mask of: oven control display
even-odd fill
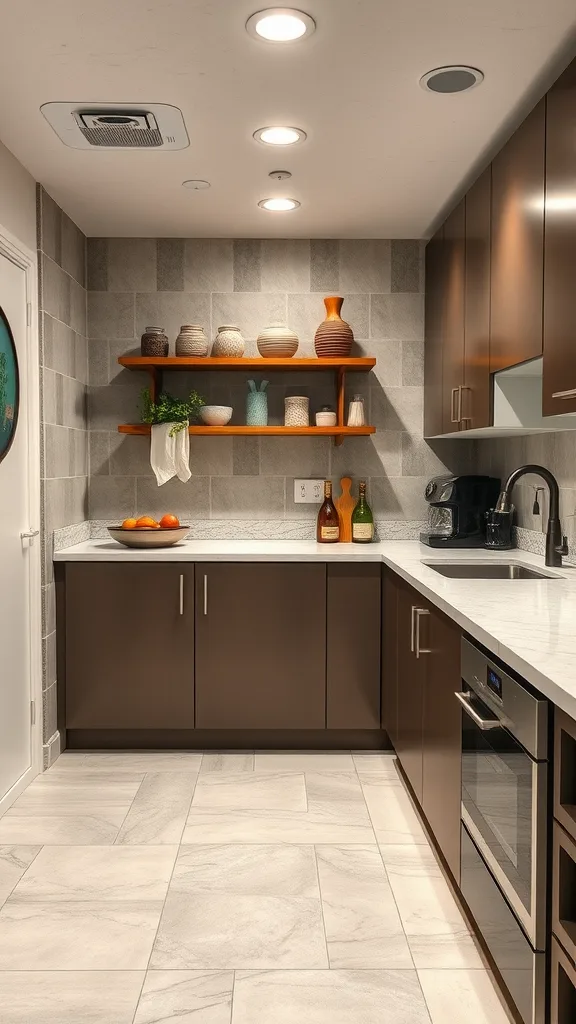
[[[488,688],[494,692],[499,697],[497,698],[502,699],[502,679],[489,665],[487,668],[487,682]]]

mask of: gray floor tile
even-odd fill
[[[131,1024],[140,993],[144,976],[143,971],[124,971],[120,970],[100,971],[44,971],[36,970],[27,972],[17,971],[0,972],[0,1003],[2,1024]]]
[[[171,844],[180,842],[197,779],[196,773],[160,771],[147,774],[142,783],[119,832],[116,843],[127,845],[152,844]]]
[[[165,1024],[176,1021],[180,1024],[230,1024],[234,975],[232,971],[194,971],[154,970],[147,973],[134,1024]]]
[[[211,845],[183,846],[178,856],[170,886],[170,892],[197,893],[208,892],[228,893],[232,895],[257,895],[294,896],[320,898],[314,849],[312,845],[230,844],[226,845]]]

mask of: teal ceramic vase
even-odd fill
[[[262,381],[258,388],[254,380],[248,380],[248,386],[246,424],[252,426],[266,426],[268,423],[268,400],[267,391],[268,381]]]

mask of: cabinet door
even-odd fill
[[[544,210],[545,99],[543,99],[526,119],[492,162],[492,219],[490,365],[492,373],[542,355],[543,258]]]
[[[417,608],[425,608],[416,592],[410,587],[400,584],[398,594],[398,692],[396,752],[406,775],[418,800],[422,803],[423,783],[423,705],[425,670],[425,658],[416,659],[414,639]]]
[[[464,306],[465,284],[465,203],[463,199],[451,213],[444,223],[445,276],[443,351],[443,432],[448,433],[461,429],[463,424],[462,387],[464,380]]]
[[[398,601],[399,589],[396,576],[389,569],[383,569],[382,601],[382,690],[381,694],[382,716],[382,726],[387,732],[393,747],[397,747],[398,717]]]
[[[420,647],[427,651],[421,656],[425,663],[426,679],[424,691],[423,758],[423,810],[440,849],[457,881],[460,875],[461,741],[461,710],[454,694],[461,689],[461,632],[457,625],[431,606],[429,614],[420,621]]]
[[[184,564],[172,565],[156,563],[71,563],[66,568],[65,614],[66,686],[66,726],[71,729],[129,729],[192,728],[194,724],[194,566]]]
[[[544,299],[543,384],[543,415],[550,415],[576,412],[576,290],[574,280],[574,268],[576,264],[576,205],[574,200],[576,117],[576,61],[574,61],[551,89],[547,97]]]
[[[466,194],[465,264],[465,318],[464,341],[464,386],[462,399],[463,429],[488,427],[492,423],[490,357],[490,226],[491,196],[491,169],[489,165]]]
[[[427,438],[442,434],[443,430],[442,350],[443,336],[444,282],[444,230],[442,226],[429,241],[425,251],[425,339],[424,362],[424,433]]]
[[[328,563],[327,568],[327,727],[338,729],[380,729],[381,579],[381,563]]]
[[[326,726],[326,566],[322,564],[230,563],[205,563],[196,567],[196,726],[205,729],[320,729]]]

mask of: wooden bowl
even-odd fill
[[[181,526],[177,528],[160,529],[150,528],[137,528],[130,530],[126,530],[121,527],[109,527],[108,531],[112,538],[127,547],[134,548],[159,548],[172,546],[185,539],[190,530],[190,526]]]

